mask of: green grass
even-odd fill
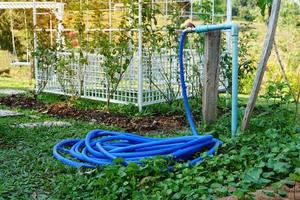
[[[282,109],[274,109],[270,106],[261,108],[261,112],[253,117],[250,131],[244,134],[239,134],[237,140],[230,140],[230,122],[227,115],[222,116],[216,124],[208,129],[214,130],[214,135],[226,143],[219,150],[218,155],[207,159],[198,166],[186,168],[184,164],[177,164],[172,172],[167,170],[168,162],[158,158],[141,167],[131,165],[126,168],[117,165],[98,169],[94,171],[77,170],[64,165],[52,157],[52,147],[59,141],[66,138],[83,138],[90,129],[100,128],[114,130],[120,130],[116,127],[109,127],[101,125],[91,125],[86,122],[69,119],[63,119],[72,123],[72,127],[66,128],[45,128],[25,129],[15,128],[14,125],[21,123],[48,120],[58,120],[54,118],[40,114],[35,111],[16,109],[26,115],[17,117],[0,118],[0,199],[143,199],[214,199],[232,194],[242,196],[246,193],[270,185],[276,187],[288,180],[295,180],[300,181],[300,159],[299,155],[300,147],[300,120],[295,122],[293,112]],[[228,187],[236,188],[236,192],[229,192]],[[155,135],[161,137],[165,135]]]
[[[72,123],[72,128],[43,128],[27,129],[13,128],[13,126],[20,123],[50,120],[58,120],[47,116],[38,114],[34,111],[29,111],[27,110],[23,112],[26,116],[2,118],[0,120],[0,190],[0,197],[15,199],[31,199],[34,192],[38,192],[38,195],[43,195],[50,191],[54,190],[53,180],[61,176],[66,172],[76,172],[58,162],[56,162],[52,156],[52,148],[54,144],[63,139],[68,138],[83,138],[84,136],[89,130],[97,128],[109,128],[101,125],[93,126],[83,122],[79,122],[76,120],[66,120]]]

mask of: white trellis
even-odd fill
[[[160,54],[156,54],[151,56],[143,49],[142,10],[142,0],[137,0],[138,10],[138,27],[132,30],[137,37],[138,41],[137,52],[135,52],[127,69],[116,91],[111,98],[111,102],[126,104],[133,104],[139,107],[140,111],[145,106],[166,101],[166,97],[173,97],[180,98],[180,86],[178,74],[178,63],[176,50],[170,54],[170,50],[161,50]],[[77,58],[80,55],[75,54],[75,58],[68,66],[74,76],[70,77],[59,77],[55,70],[50,73],[49,80],[44,92],[62,94],[67,94],[71,95],[76,91],[81,97],[95,100],[106,101],[108,96],[106,84],[105,73],[102,60],[103,56],[95,54],[85,53],[88,62],[82,66]],[[184,3],[190,8],[185,8],[182,17],[193,20],[195,16],[202,13],[196,13],[193,7],[193,3],[197,2],[201,4],[201,0],[152,0],[156,4],[164,4],[164,14],[166,17],[169,13],[168,6],[175,3]],[[185,53],[185,57],[189,57],[194,59],[186,59],[187,76],[193,76],[195,66],[201,71],[201,56],[194,49],[186,49]],[[123,8],[121,4],[114,3],[110,0],[107,0],[108,9],[102,11],[108,14],[108,27],[101,30],[109,32],[110,36],[116,31],[121,31],[113,26],[114,17],[114,13]],[[89,22],[90,18],[89,15],[86,15],[87,32],[98,31],[97,27],[91,27]],[[231,0],[227,0],[227,21],[231,21]],[[219,13],[215,13],[214,6],[209,14],[213,17],[220,16],[226,16],[226,14]],[[36,74],[38,85],[42,77],[41,76],[40,69],[36,69]],[[60,52],[59,56],[68,58],[71,54],[66,52]],[[192,82],[187,83],[189,93],[193,92]],[[75,27],[65,27],[65,31],[72,31]],[[228,45],[230,42],[230,34],[227,38]],[[164,77],[166,74],[168,77],[168,83]],[[34,10],[38,8],[38,4],[35,4]],[[61,82],[65,83],[63,88]],[[151,67],[151,72],[148,71]],[[192,81],[198,81],[193,79]]]

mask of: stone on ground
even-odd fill
[[[15,126],[18,128],[29,128],[46,127],[67,127],[71,126],[71,123],[58,121],[47,121],[43,122],[39,122],[27,123],[23,123]]]
[[[23,114],[16,112],[8,110],[0,110],[0,117],[4,117],[19,116]]]
[[[9,95],[23,94],[27,92],[23,90],[11,89],[0,89],[0,94]]]

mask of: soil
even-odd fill
[[[10,95],[12,96],[0,97],[0,104],[5,105],[9,107],[18,107],[28,109],[32,109],[37,110],[42,113],[57,117],[64,117],[81,120],[88,121],[95,124],[99,123],[107,125],[114,125],[123,129],[129,132],[137,132],[160,131],[170,131],[175,130],[182,129],[186,121],[184,116],[162,116],[144,117],[142,118],[125,116],[120,114],[88,109],[79,109],[64,103],[54,104],[47,104],[37,101],[35,98],[22,95]]]
[[[282,190],[287,194],[283,197],[281,196],[274,191],[273,190],[274,194],[273,196],[269,196],[266,194],[265,194],[264,190],[259,190],[254,193],[254,196],[256,200],[300,200],[300,183],[295,183],[294,185],[290,186],[284,185],[282,188]],[[227,197],[221,198],[218,200],[238,200],[238,198],[234,196],[231,196]],[[271,188],[267,188],[267,190],[272,190]]]
[[[39,109],[45,108],[46,104],[41,103],[39,102],[35,99],[31,97],[29,97],[22,95],[12,95],[10,96],[1,97],[0,100],[0,104],[5,105],[9,107],[17,107],[29,109],[36,109],[41,110]]]

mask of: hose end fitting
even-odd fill
[[[195,32],[196,29],[191,27],[187,28],[182,31],[185,33],[190,33]]]

